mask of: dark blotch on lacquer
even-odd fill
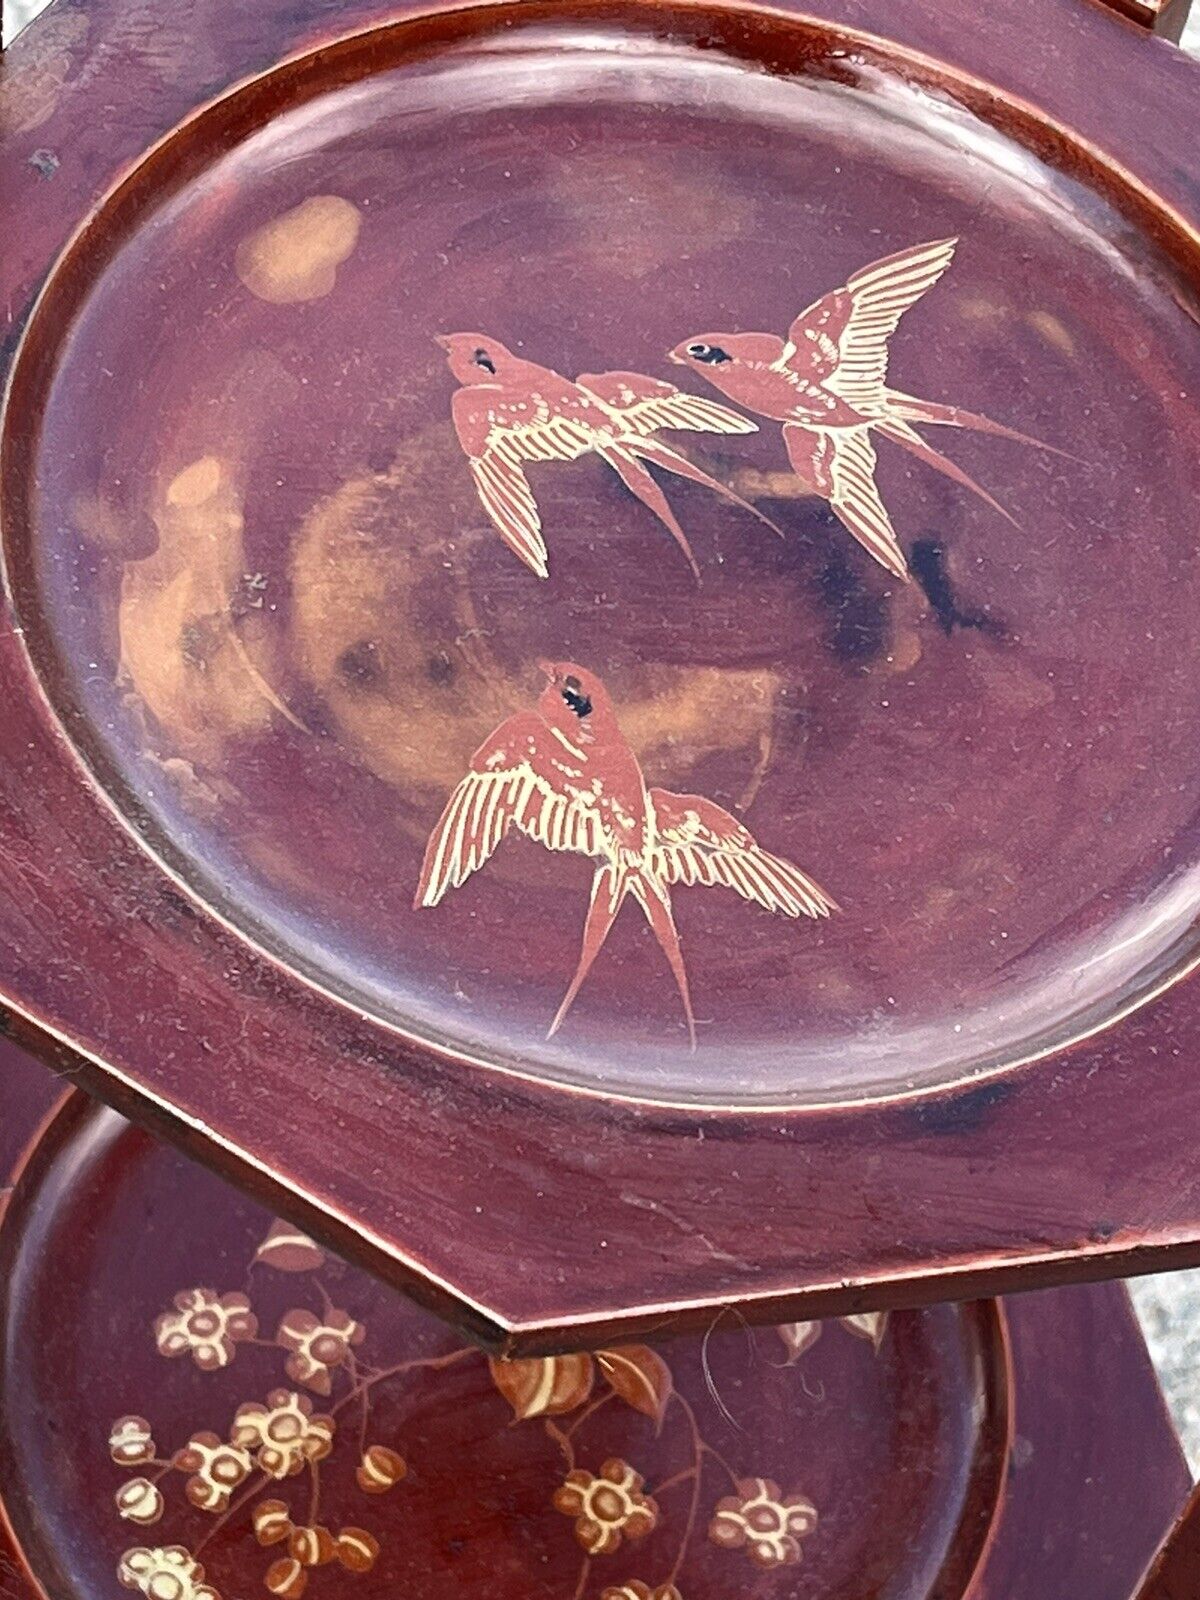
[[[903,1115],[922,1132],[940,1135],[971,1134],[985,1127],[992,1113],[1000,1108],[1013,1092],[1014,1085],[1004,1081],[996,1081],[957,1091],[951,1091],[926,1100],[921,1100],[904,1109]]]
[[[945,549],[938,540],[928,538],[915,541],[909,558],[912,574],[926,595],[940,626],[947,635],[951,635],[956,627],[980,631],[994,637],[1005,638],[1007,631],[1004,624],[983,609],[960,605],[953,583],[947,570]]]
[[[831,557],[822,570],[819,581],[821,599],[831,614],[833,652],[839,660],[865,664],[877,658],[884,649],[887,636],[887,602],[883,597],[870,591],[847,560],[839,555]]]
[[[427,675],[434,684],[441,686],[451,683],[457,675],[457,669],[454,661],[446,651],[440,649],[429,657],[426,668]]]
[[[377,643],[371,640],[361,640],[343,651],[337,662],[338,671],[345,680],[369,686],[378,683],[384,674]]]

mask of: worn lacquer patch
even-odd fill
[[[337,195],[314,196],[264,226],[240,242],[236,254],[236,269],[244,285],[261,300],[284,305],[320,299],[329,294],[336,284],[338,268],[355,249],[361,226],[361,214],[355,204]]]

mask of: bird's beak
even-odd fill
[[[552,683],[557,679],[557,675],[555,664],[546,659],[540,659],[537,664],[538,668]]]
[[[667,352],[667,359],[673,363],[683,365],[687,364],[684,358],[674,349]]]
[[[434,342],[442,349],[446,351],[450,351],[450,341],[448,336],[438,335],[434,335]]]

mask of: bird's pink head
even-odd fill
[[[729,334],[710,333],[691,336],[668,352],[668,359],[678,364],[689,366],[711,377],[715,370],[734,359],[730,346],[737,336]]]
[[[465,385],[493,382],[514,359],[510,351],[499,341],[483,334],[472,332],[459,332],[436,336],[436,341],[447,353],[450,370],[458,381]]]
[[[539,710],[546,721],[574,739],[584,736],[591,738],[608,731],[615,723],[615,713],[608,692],[597,675],[573,662],[552,662],[544,659],[537,664],[549,681],[538,700]]]

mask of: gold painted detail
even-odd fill
[[[360,1353],[368,1334],[364,1322],[333,1304],[319,1275],[325,1255],[305,1234],[276,1221],[251,1260],[247,1284],[257,1268],[308,1277],[315,1304],[286,1310],[271,1341],[258,1338],[259,1322],[249,1292],[222,1293],[202,1286],[181,1291],[152,1325],[157,1348],[163,1356],[189,1356],[203,1374],[270,1355],[299,1388],[277,1388],[237,1406],[224,1435],[198,1430],[176,1451],[160,1455],[149,1420],[137,1414],[115,1420],[107,1441],[110,1458],[127,1474],[113,1496],[117,1516],[140,1527],[158,1524],[167,1515],[170,1485],[182,1478],[182,1502],[213,1517],[208,1533],[192,1544],[137,1545],[123,1551],[116,1570],[120,1584],[153,1600],[223,1600],[200,1558],[214,1536],[241,1515],[259,1547],[277,1552],[260,1575],[268,1592],[298,1600],[315,1569],[333,1565],[352,1575],[371,1571],[382,1553],[378,1534],[357,1525],[331,1527],[319,1521],[322,1470],[336,1452],[366,1497],[386,1495],[406,1480],[410,1468],[400,1449],[371,1437],[374,1404],[381,1387],[486,1359],[474,1346],[376,1365]],[[801,1540],[816,1531],[818,1511],[803,1493],[783,1494],[773,1480],[739,1473],[704,1436],[692,1403],[676,1388],[668,1362],[648,1346],[631,1344],[591,1353],[488,1363],[493,1385],[516,1423],[539,1422],[554,1455],[548,1505],[568,1518],[583,1560],[572,1600],[682,1600],[679,1580],[702,1515],[706,1488],[716,1473],[731,1491],[710,1501],[707,1536],[719,1548],[745,1553],[760,1567],[779,1567],[801,1560]],[[684,1447],[686,1465],[650,1488],[634,1463],[611,1455],[588,1467],[583,1440],[590,1419],[615,1402],[647,1417],[657,1434],[674,1427]],[[614,1552],[664,1526],[678,1527],[672,1558],[657,1555],[664,1571],[617,1585],[597,1586],[594,1564]],[[819,1324],[792,1324],[777,1330],[793,1360],[814,1343]],[[887,1326],[885,1313],[841,1319],[878,1349]],[[318,1414],[305,1388],[328,1400],[327,1410]]]

